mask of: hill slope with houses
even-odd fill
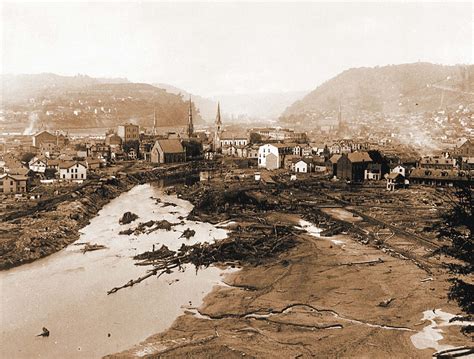
[[[340,105],[346,117],[356,117],[363,113],[404,114],[431,111],[474,103],[474,65],[464,65],[448,66],[419,62],[421,63],[404,64],[370,68],[366,67],[349,69],[324,83],[308,94],[302,99],[295,102],[282,113],[281,120],[288,123],[303,119],[317,120],[329,117],[336,118]]]
[[[125,79],[98,79],[81,75],[70,77],[51,74],[34,75],[2,76],[2,116],[0,120],[0,132],[19,131],[33,132],[40,129],[109,128],[125,122],[130,122],[144,126],[152,127],[156,118],[156,125],[169,127],[185,125],[187,123],[189,104],[181,95],[170,93],[165,90],[148,84],[138,83],[132,83]],[[195,124],[202,121],[199,111],[193,104],[193,112]]]

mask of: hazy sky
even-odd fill
[[[28,73],[51,72],[69,75],[80,73],[93,76],[126,77],[132,81],[168,83],[197,94],[208,95],[227,93],[306,90],[313,88],[347,68],[424,61],[447,64],[473,63],[473,3],[321,3],[251,3],[247,2],[191,3],[124,2],[120,3],[37,3],[3,3],[1,19],[2,41],[2,73]]]

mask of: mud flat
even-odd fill
[[[274,358],[276,353],[281,357],[357,357],[430,358],[438,349],[472,345],[472,339],[460,333],[460,322],[446,325],[445,319],[461,312],[457,306],[447,300],[448,276],[440,267],[434,265],[429,274],[412,261],[366,244],[346,233],[331,237],[322,237],[320,229],[309,221],[298,217],[298,209],[287,204],[272,205],[271,191],[262,190],[262,195],[252,194],[246,196],[235,190],[226,189],[226,193],[210,197],[198,191],[192,193],[198,203],[203,203],[214,214],[199,212],[199,205],[192,213],[193,217],[227,218],[234,227],[250,218],[272,225],[290,224],[307,231],[298,235],[298,244],[277,256],[253,265],[243,265],[242,270],[224,277],[228,286],[216,288],[206,296],[201,306],[190,306],[186,314],[179,317],[170,328],[125,351],[108,356],[110,358],[133,357],[243,357]],[[436,314],[430,316],[425,313],[434,309]],[[438,314],[443,321],[437,321]]]
[[[183,219],[193,208],[189,202],[164,194],[158,186],[146,184],[137,186],[106,204],[82,231],[77,242],[50,256],[25,265],[0,272],[1,294],[0,299],[1,335],[0,358],[62,358],[98,358],[106,354],[125,349],[155,333],[166,329],[184,311],[183,306],[199,306],[204,295],[221,283],[223,270],[213,267],[196,272],[193,267],[186,267],[184,271],[177,271],[158,280],[154,279],[135,287],[125,289],[113,295],[106,295],[109,289],[144,273],[146,268],[134,266],[133,255],[163,244],[175,250],[183,243],[211,242],[227,237],[227,230],[208,224]],[[139,223],[159,219],[177,223],[170,231],[158,230],[152,233],[127,236],[119,235],[119,231],[135,226]],[[119,225],[119,219],[127,209],[139,215],[137,220],[127,225]],[[81,251],[87,242],[105,246],[105,249],[85,253]],[[179,236],[187,228],[193,229],[197,234],[188,240]],[[42,326],[50,330],[50,336],[46,338],[35,336],[42,332]]]
[[[428,308],[442,308],[442,312],[457,313],[459,309],[447,301],[445,296],[447,284],[442,275],[433,281],[423,281],[428,275],[412,263],[386,255],[377,250],[357,243],[347,236],[344,246],[333,245],[331,241],[302,234],[300,245],[271,262],[257,267],[245,267],[240,271],[224,278],[231,287],[219,287],[205,297],[204,304],[196,310],[178,318],[167,331],[149,338],[138,346],[110,357],[147,356],[182,357],[274,357],[277,351],[281,357],[408,357],[428,358],[440,348],[470,345],[472,340],[461,334],[457,325],[442,326],[435,332],[440,336],[419,346],[413,336],[434,325],[423,317]],[[379,259],[384,261],[376,264],[351,264]],[[387,307],[381,305],[389,299],[393,299]]]

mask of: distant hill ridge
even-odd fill
[[[442,107],[456,105],[463,102],[474,102],[474,65],[462,65],[448,66],[421,62],[415,63],[370,68],[366,67],[349,69],[320,85],[300,100],[295,102],[283,112],[282,117],[286,118],[307,113],[324,113],[337,111],[340,103],[345,114],[355,114],[363,111],[387,113],[402,113],[426,111],[432,111]]]
[[[2,92],[2,104],[5,109],[23,113],[35,113],[36,122],[49,129],[70,128],[115,127],[120,123],[132,121],[143,126],[152,127],[156,116],[156,125],[165,127],[182,126],[187,124],[189,103],[180,96],[146,83],[133,83],[124,78],[93,78],[85,75],[67,76],[46,73],[34,75],[4,75],[0,76]],[[15,122],[22,122],[26,128],[31,122],[26,114],[15,118]],[[193,105],[194,120],[197,125],[202,122],[199,110]]]

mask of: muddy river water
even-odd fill
[[[134,287],[121,290],[109,296],[106,292],[113,287],[121,285],[144,274],[147,268],[135,266],[131,257],[136,254],[151,249],[153,244],[160,246],[165,243],[170,249],[178,249],[183,242],[189,244],[226,238],[226,231],[210,224],[184,220],[184,224],[175,226],[173,231],[159,230],[148,235],[118,235],[119,231],[149,220],[165,219],[175,223],[181,221],[180,216],[186,216],[192,208],[191,204],[174,196],[165,195],[159,186],[147,184],[138,186],[116,198],[103,208],[87,227],[83,228],[80,239],[60,252],[32,263],[0,273],[0,311],[1,333],[0,358],[54,358],[69,357],[96,358],[128,348],[153,334],[164,330],[184,311],[183,306],[198,306],[205,295],[220,282],[223,271],[213,267],[196,272],[193,267],[188,267],[186,271],[173,273],[157,279],[153,277]],[[119,225],[119,219],[126,210],[139,214],[139,219],[128,225]],[[108,248],[82,254],[82,242],[102,244]],[[186,228],[195,229],[196,235],[188,240],[179,237]],[[49,338],[37,337],[44,326],[51,332]],[[151,197],[176,204],[176,206],[165,206]]]

